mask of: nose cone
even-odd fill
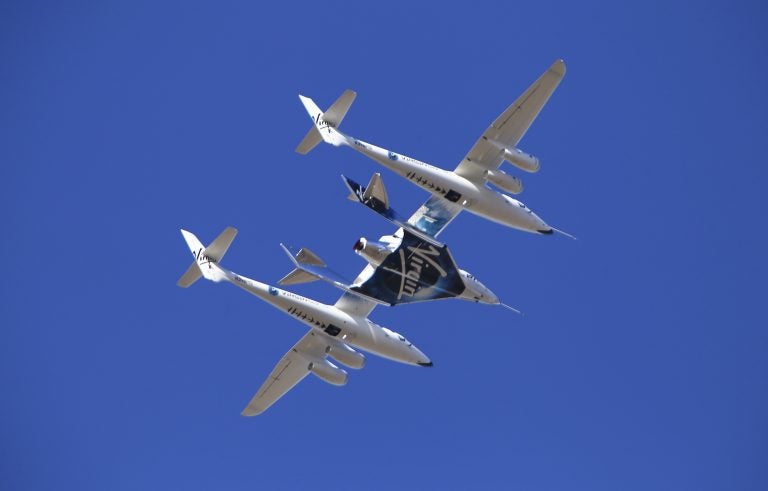
[[[494,305],[500,302],[499,297],[473,276],[464,270],[460,270],[463,278],[465,289],[461,296],[462,299]]]
[[[410,348],[416,356],[416,361],[415,359],[414,364],[424,367],[433,367],[433,362],[426,355],[417,348],[411,344]]]
[[[535,213],[531,212],[529,215],[533,223],[533,229],[537,232],[544,235],[552,235],[554,232],[553,228],[548,225]]]
[[[484,287],[483,291],[480,296],[480,298],[476,301],[486,304],[490,304],[494,305],[500,303],[499,297],[486,287]]]
[[[533,233],[538,233],[548,235],[552,234],[554,230],[532,210],[523,203],[509,196],[503,195],[508,206],[506,208],[507,214],[504,220],[498,220],[508,226],[521,230]]]

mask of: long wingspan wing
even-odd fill
[[[389,206],[386,189],[379,173],[375,173],[367,186],[363,186],[356,182],[342,175],[342,178],[350,192],[349,198],[357,201],[397,226],[406,230],[436,245],[443,246],[426,230],[433,227],[424,227],[420,228],[401,216],[394,209]],[[414,223],[418,223],[430,207],[426,204],[419,208],[425,211],[419,216],[414,215],[410,218]]]
[[[374,302],[360,297],[360,296],[347,292],[345,292],[334,305],[336,307],[350,315],[358,317],[368,317],[377,304]]]
[[[511,105],[502,113],[482,135],[458,166],[454,172],[474,182],[481,181],[486,170],[497,169],[502,162],[503,147],[510,148],[517,145],[561,81],[565,73],[565,65],[563,60],[557,60]]]
[[[445,199],[433,195],[408,219],[407,224],[427,235],[433,237],[437,237],[462,210],[462,207]]]
[[[261,414],[310,373],[309,364],[311,360],[325,359],[328,344],[323,335],[311,330],[300,339],[281,359],[272,371],[269,376],[241,414],[246,417]]]

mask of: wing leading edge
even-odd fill
[[[497,169],[503,161],[502,157],[504,148],[511,148],[517,145],[561,81],[566,71],[565,63],[561,60],[556,60],[533,84],[488,127],[458,166],[454,172],[474,182],[478,182],[483,179],[485,171]]]
[[[245,416],[254,416],[262,413],[272,405],[308,375],[310,371],[309,365],[314,360],[323,360],[327,357],[326,350],[329,344],[322,336],[311,329],[307,334],[300,339],[280,360],[241,414]]]

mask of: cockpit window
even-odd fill
[[[520,202],[518,202],[518,204],[520,207],[525,209],[526,207],[526,205],[524,203]]]

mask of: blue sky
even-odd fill
[[[0,8],[0,203],[3,227],[0,326],[0,488],[7,489],[402,489],[698,489],[766,489],[768,482],[768,336],[764,310],[768,251],[765,138],[768,131],[766,7],[763,2],[472,2],[460,6],[394,1],[367,6],[349,1],[262,5],[250,2],[6,2]],[[241,274],[274,283],[291,268],[277,243],[310,247],[340,272],[352,277],[365,265],[350,249],[360,235],[374,239],[393,230],[389,224],[346,200],[339,173],[361,182],[381,170],[396,210],[409,214],[427,194],[350,150],[321,146],[306,157],[292,152],[310,125],[296,94],[304,93],[326,107],[347,87],[359,94],[342,127],[349,134],[445,168],[454,168],[486,126],[556,58],[565,58],[569,73],[520,145],[543,160],[539,174],[525,175],[523,200],[549,223],[579,236],[579,241],[525,234],[463,214],[443,233],[458,262],[526,316],[457,301],[377,309],[371,318],[406,335],[436,362],[428,371],[368,356],[368,365],[340,389],[310,377],[260,418],[242,418],[239,413],[283,353],[303,334],[305,327],[231,286],[200,283],[186,291],[174,285],[190,261],[178,229],[184,226],[208,242],[228,224],[241,230],[223,264]],[[340,292],[324,284],[308,284],[292,290],[331,304]]]

